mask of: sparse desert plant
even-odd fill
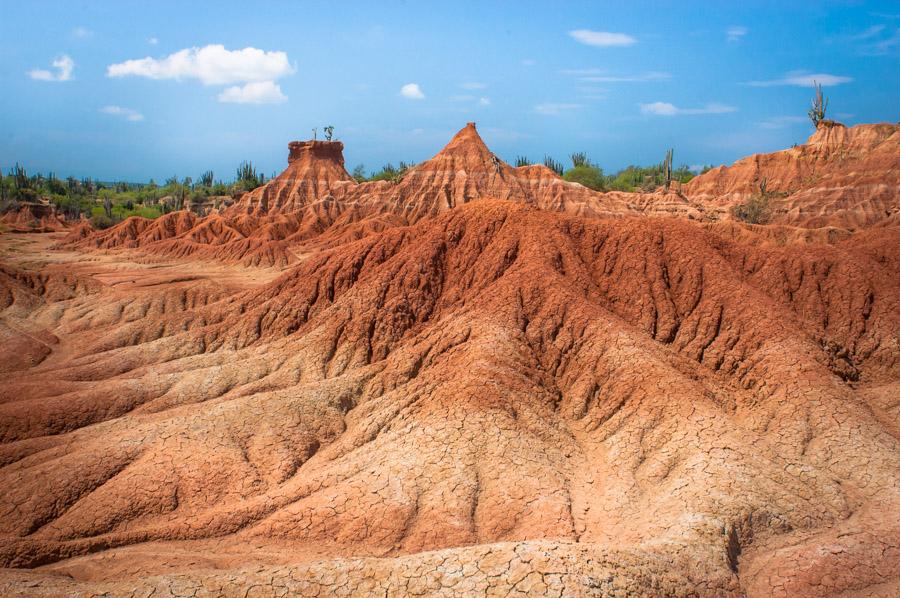
[[[573,169],[582,166],[590,165],[587,156],[584,152],[577,152],[570,155],[571,160],[573,165]]]
[[[251,161],[244,161],[238,166],[236,173],[236,185],[243,190],[250,191],[262,185],[264,181],[264,175],[258,174]]]
[[[665,189],[668,190],[672,181],[673,161],[674,150],[670,148],[666,153],[666,156],[662,165],[662,170]]]
[[[515,167],[522,167],[531,165],[533,163],[525,156],[517,156],[515,160]]]
[[[351,176],[358,182],[365,182],[366,178],[365,168],[363,164],[359,164],[354,167]]]
[[[398,167],[396,167],[391,163],[384,165],[381,170],[377,172],[366,180],[373,181],[385,180],[392,182],[397,182],[401,180],[405,174],[415,166],[415,164],[401,161]]]
[[[205,187],[212,187],[214,179],[214,175],[211,170],[207,170],[199,177],[198,182],[201,185]]]
[[[334,128],[334,126],[330,125],[324,127],[324,132],[326,141],[331,141],[333,136]]]
[[[767,179],[763,178],[760,183],[758,192],[753,194],[746,202],[732,206],[730,210],[731,214],[735,219],[751,224],[766,224],[771,218],[770,193],[767,188]]]
[[[545,155],[543,162],[544,166],[545,166],[560,176],[562,176],[564,172],[564,168],[562,164],[554,159],[550,155]]]
[[[815,127],[818,128],[819,124],[825,120],[828,101],[823,94],[821,85],[814,81],[816,92],[815,98],[812,101],[812,105],[808,112],[809,117]]]
[[[374,181],[384,180],[393,182],[399,179],[400,173],[400,169],[396,168],[391,162],[382,167],[382,169],[373,175],[369,180]]]

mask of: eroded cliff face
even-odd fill
[[[242,196],[238,202],[226,211],[227,214],[283,214],[300,211],[316,204],[330,196],[340,195],[356,183],[345,169],[343,155],[343,143],[336,141],[293,141],[289,145],[288,167],[278,176],[261,187]]]
[[[731,199],[693,197],[713,181],[730,186],[743,166],[691,188],[646,194],[599,194],[562,180],[544,167],[513,168],[496,158],[468,125],[440,152],[393,184],[346,181],[339,143],[294,144],[287,171],[230,211],[203,217],[180,211],[152,221],[134,218],[100,233],[73,230],[57,252],[34,243],[6,252],[0,274],[0,569],[0,594],[171,595],[475,593],[756,596],[887,595],[900,588],[900,417],[900,229],[885,218],[864,229],[751,226],[715,217]],[[790,159],[826,178],[836,169],[890,154],[895,132],[831,126]]]
[[[828,227],[852,229],[896,222],[900,192],[900,135],[894,125],[861,125],[849,129],[837,124],[824,125],[806,145],[773,154],[753,156],[697,177],[686,185],[650,193],[596,192],[575,183],[568,183],[542,165],[514,168],[493,155],[478,134],[473,122],[468,124],[435,157],[409,170],[398,182],[377,181],[359,184],[345,171],[341,142],[291,142],[288,168],[269,183],[243,196],[234,206],[203,218],[175,212],[155,221],[133,218],[107,230],[85,235],[83,230],[67,241],[77,247],[102,249],[131,248],[153,255],[190,256],[242,264],[281,267],[292,264],[307,244],[331,247],[392,226],[407,225],[473,201],[504,199],[557,212],[597,218],[634,216],[675,217],[703,221],[730,220],[729,207],[757,192],[764,178],[772,195],[773,223],[809,228]]]
[[[66,230],[69,226],[64,217],[58,213],[53,205],[37,202],[28,202],[21,205],[16,209],[0,215],[0,230],[4,229],[14,232],[22,233],[35,232],[56,232]]]
[[[695,178],[684,186],[684,194],[691,200],[721,207],[722,211],[758,192],[761,183],[765,181],[769,191],[773,193],[774,222],[811,228],[828,226],[846,228],[860,228],[888,220],[895,221],[900,210],[900,129],[896,124],[857,125],[852,128],[826,120],[804,145],[770,154],[757,154],[738,161],[731,166],[719,167]]]

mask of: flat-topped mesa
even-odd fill
[[[313,161],[323,160],[335,162],[342,167],[344,166],[343,149],[343,143],[339,141],[324,141],[308,140],[306,141],[292,141],[288,143],[289,152],[288,161],[289,165],[296,161],[308,160]]]
[[[343,145],[340,141],[327,141],[308,140],[289,142],[288,167],[280,174],[266,184],[245,195],[231,208],[229,213],[288,213],[298,211],[327,198],[337,197],[345,192],[347,188],[355,185],[355,181],[344,168]]]

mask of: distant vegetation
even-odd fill
[[[369,176],[366,175],[365,166],[362,164],[357,165],[352,172],[353,178],[358,182],[364,182],[385,180],[391,182],[399,182],[407,172],[416,165],[413,163],[407,163],[402,160],[396,168],[392,163],[388,163],[379,170],[374,172]]]
[[[0,170],[0,212],[17,208],[20,203],[47,200],[69,219],[89,218],[96,228],[105,228],[132,216],[155,218],[170,211],[182,209],[189,203],[203,203],[214,197],[228,198],[263,185],[267,179],[249,162],[244,162],[237,168],[235,178],[232,182],[215,181],[213,171],[202,172],[195,183],[189,176],[180,180],[178,176],[169,177],[162,186],[152,179],[147,183],[109,182],[88,178],[77,179],[73,176],[61,180],[51,172],[46,176],[40,173],[28,175],[24,167],[17,164],[4,176]]]
[[[204,171],[197,178],[172,176],[161,185],[152,179],[146,183],[111,182],[88,178],[59,178],[52,173],[28,175],[24,167],[17,164],[4,175],[0,172],[0,212],[15,209],[23,202],[48,201],[69,220],[76,220],[84,216],[97,228],[106,228],[131,216],[151,218],[192,205],[228,202],[239,195],[265,184],[266,176],[258,172],[251,162],[245,161],[238,166],[231,181],[216,180],[212,171]],[[568,169],[549,155],[544,157],[543,164],[567,180],[598,191],[651,191],[667,183],[667,161],[651,166],[629,166],[612,175],[607,175],[581,151],[570,156],[572,167]],[[367,175],[364,165],[356,165],[351,174],[357,182],[380,181],[398,182],[415,164],[401,161],[397,167],[390,163]],[[687,182],[695,175],[686,165],[673,170],[669,165],[671,181]],[[533,164],[526,156],[519,156],[514,160],[517,167]],[[325,127],[326,138],[333,135],[333,127]]]
[[[661,186],[666,186],[667,180],[685,183],[692,179],[695,175],[686,164],[674,169],[671,165],[671,150],[668,151],[666,159],[659,164],[650,166],[639,166],[631,165],[611,175],[606,175],[600,166],[591,162],[584,152],[573,153],[570,157],[572,167],[565,171],[563,164],[546,155],[543,164],[570,182],[576,182],[596,191],[652,191]],[[518,156],[514,162],[517,167],[533,164],[526,156]],[[710,170],[713,166],[704,166],[702,173]]]

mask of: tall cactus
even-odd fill
[[[828,102],[828,101],[823,94],[821,85],[814,81],[814,86],[816,90],[816,94],[811,107],[808,112],[808,116],[817,129],[819,125],[825,118]]]
[[[671,148],[667,150],[665,159],[663,163],[663,173],[665,181],[665,188],[668,192],[671,182],[672,178],[673,164],[673,160],[674,150]]]

